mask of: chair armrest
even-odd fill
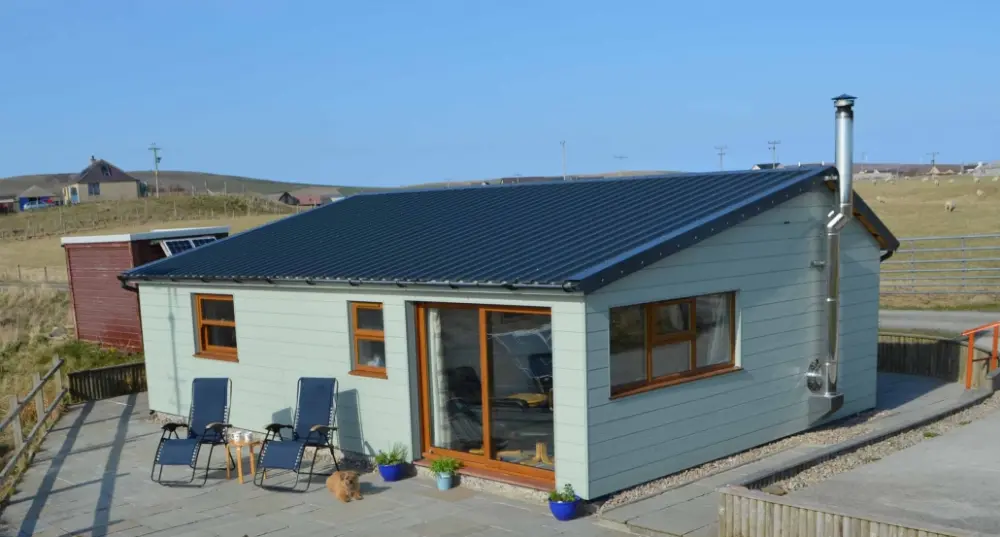
[[[232,427],[231,424],[226,424],[219,422],[213,422],[206,425],[206,430],[212,430],[220,434],[226,429]]]
[[[185,429],[189,428],[188,424],[184,423],[166,423],[160,428],[164,431],[171,432],[175,432],[179,428],[185,428]]]
[[[279,433],[283,429],[293,429],[293,425],[285,424],[272,423],[264,427],[266,431],[274,433]]]
[[[336,427],[332,427],[327,425],[315,425],[310,428],[310,432],[316,432],[322,434],[328,433],[332,431],[336,430]]]

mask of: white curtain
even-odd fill
[[[733,321],[730,317],[730,302],[733,298],[728,293],[698,297],[696,304],[696,312],[698,319],[697,366],[706,366],[726,363],[731,359],[733,342],[731,338],[732,334],[731,327]]]
[[[426,322],[427,328],[427,351],[429,374],[432,419],[433,427],[431,444],[439,446],[446,446],[450,445],[452,438],[451,424],[447,409],[448,397],[448,391],[444,360],[440,312],[436,309],[428,309]]]

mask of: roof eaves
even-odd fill
[[[889,251],[895,251],[900,247],[900,243],[898,239],[856,191],[853,196],[854,215],[876,240],[882,250]],[[837,186],[837,180],[826,181],[826,186],[832,191],[836,192]]]
[[[290,283],[347,285],[351,286],[370,285],[393,286],[404,288],[413,286],[422,287],[446,287],[454,289],[479,288],[517,290],[522,289],[576,291],[573,287],[564,283],[523,283],[501,282],[439,281],[423,281],[340,278],[320,278],[273,276],[209,276],[189,274],[159,275],[146,275],[132,274],[133,271],[125,271],[117,277],[122,281],[162,281],[179,282],[184,281],[245,283],[250,282],[261,282],[273,284],[279,282]]]
[[[833,167],[817,167],[803,170],[800,174],[742,203],[715,212],[673,233],[642,245],[570,277],[575,288],[586,293],[591,293],[654,263],[760,214],[764,209],[785,201],[821,184],[829,173],[836,173]]]

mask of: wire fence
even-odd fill
[[[66,267],[61,265],[57,266],[43,266],[41,267],[16,265],[12,267],[0,267],[0,282],[13,282],[31,284],[58,283],[67,283],[68,279]]]
[[[900,238],[900,247],[892,258],[882,263],[881,274],[881,293],[887,295],[934,295],[951,294],[974,295],[1000,295],[1000,234],[976,234],[970,235]]]

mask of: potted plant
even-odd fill
[[[562,521],[567,521],[574,518],[581,500],[576,494],[571,484],[566,483],[561,491],[557,489],[550,492],[549,499],[549,504],[550,510],[556,519]]]
[[[453,479],[456,472],[461,466],[461,462],[456,459],[449,457],[442,457],[432,461],[431,466],[431,471],[437,476],[437,486],[439,490],[449,490],[453,485]]]
[[[402,443],[395,443],[390,451],[386,452],[380,451],[376,454],[375,461],[381,476],[385,481],[390,482],[397,481],[403,477],[403,471],[406,463],[407,449]]]

